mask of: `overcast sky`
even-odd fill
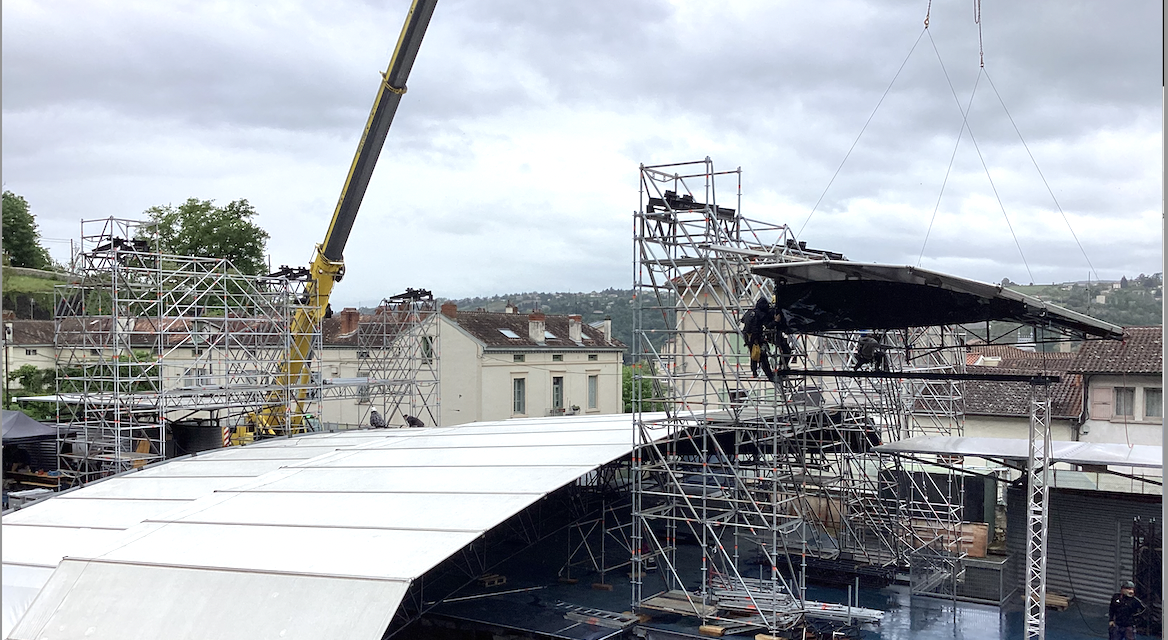
[[[632,213],[638,206],[638,165],[712,158],[717,169],[743,168],[743,213],[803,230],[799,239],[863,262],[914,264],[984,281],[1048,282],[1086,279],[1092,263],[1099,278],[1162,271],[1162,3],[1158,0],[983,1],[980,11],[986,71],[979,70],[978,27],[972,0],[933,1],[928,32],[921,36],[928,1],[885,1],[440,0],[346,250],[347,276],[334,292],[334,306],[368,305],[413,286],[450,298],[524,291],[584,291],[632,286]],[[3,187],[27,198],[54,257],[65,262],[82,218],[137,218],[150,206],[196,199],[249,199],[269,233],[272,264],[306,265],[323,236],[408,5],[404,0],[310,2],[5,0],[3,12]],[[891,82],[890,90],[835,180],[834,174]],[[972,98],[968,129],[963,134],[961,108]]]

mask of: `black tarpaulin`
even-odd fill
[[[2,437],[3,445],[15,444],[54,439],[57,437],[57,428],[53,425],[47,425],[36,420],[19,411],[11,410],[2,410],[2,417],[3,430]]]

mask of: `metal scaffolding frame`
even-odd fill
[[[717,592],[752,601],[755,627],[778,631],[799,623],[803,596],[795,570],[800,554],[887,567],[912,567],[914,593],[953,595],[961,558],[961,487],[952,465],[927,467],[870,451],[881,439],[962,434],[961,383],[952,380],[904,379],[855,369],[858,333],[788,335],[790,353],[771,353],[778,374],[774,382],[753,376],[739,329],[742,312],[773,292],[774,281],[751,273],[752,267],[773,263],[841,257],[797,242],[788,228],[741,215],[741,170],[717,172],[708,158],[698,162],[641,167],[641,204],[635,215],[634,352],[639,361],[633,388],[637,440],[633,463],[633,607],[651,608],[654,596],[639,564],[650,554],[660,559],[665,592],[681,592],[703,622],[741,623],[741,619],[717,608]],[[879,337],[885,346],[885,371],[964,372],[964,356],[957,333],[947,327],[891,331]],[[701,545],[699,567],[683,567],[677,549],[683,538]],[[730,193],[734,208],[718,205],[717,193]],[[663,318],[664,329],[652,328],[647,318]],[[647,415],[665,409],[665,419]]]
[[[139,221],[111,218],[81,221],[81,244],[74,260],[74,277],[55,289],[55,333],[58,446],[62,486],[75,486],[186,452],[176,429],[192,429],[203,442],[219,440],[224,446],[250,440],[260,411],[278,416],[257,437],[288,435],[313,430],[322,391],[315,361],[306,362],[306,375],[294,380],[289,374],[290,320],[305,301],[303,279],[242,275],[227,260],[165,254],[159,251],[154,227]],[[313,327],[312,353],[320,354],[320,325]]]
[[[356,388],[359,411],[359,424],[368,424],[370,410],[378,409],[388,424],[405,424],[407,416],[417,417],[427,426],[440,426],[440,350],[437,311],[433,296],[429,291],[408,288],[405,293],[383,300],[371,315],[362,315],[358,325],[358,342],[359,376],[364,383]]]

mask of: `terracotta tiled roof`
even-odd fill
[[[54,322],[50,320],[12,320],[13,329],[12,344],[21,346],[28,345],[54,345]]]
[[[974,353],[989,357],[1002,358],[1003,362],[1010,360],[1051,359],[1072,359],[1075,354],[1068,352],[1041,352],[1025,350],[1009,345],[994,345],[976,344],[970,346],[970,353]]]
[[[1023,382],[967,381],[965,385],[965,413],[969,415],[1028,417],[1030,412],[1030,384]],[[1052,416],[1056,418],[1075,418],[1081,414],[1082,378],[1078,374],[1057,372],[1061,379],[1051,387]],[[970,366],[966,372],[974,374],[1009,374],[1024,375],[1036,373],[1034,369]]]
[[[1125,327],[1123,341],[1104,340],[1088,341],[1080,349],[1077,357],[1072,364],[1070,370],[1081,373],[1113,373],[1159,375],[1163,372],[1162,357],[1162,326],[1150,326],[1148,327]]]
[[[553,334],[555,338],[546,338],[543,344],[532,341],[529,335],[529,319],[527,314],[505,313],[478,311],[463,311],[459,310],[452,321],[483,343],[490,349],[529,349],[533,348],[564,349],[623,349],[626,345],[614,338],[606,343],[603,339],[602,331],[581,322],[582,345],[569,341],[568,315],[546,315],[544,321],[546,332]],[[519,337],[511,338],[502,333],[500,329],[508,330]]]

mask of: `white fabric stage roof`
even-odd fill
[[[105,480],[46,500],[3,517],[3,627],[5,638],[150,638],[183,637],[379,638],[390,622],[410,582],[540,498],[632,450],[634,433],[631,414],[515,420],[436,428],[368,430],[304,436],[206,452]]]

